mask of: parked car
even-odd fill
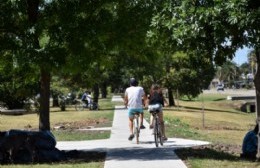
[[[246,83],[243,81],[236,81],[234,84],[234,88],[236,89],[245,88],[246,87]]]
[[[217,91],[224,91],[224,85],[222,84],[218,84],[217,87]]]

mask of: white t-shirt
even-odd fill
[[[90,104],[94,103],[92,102],[92,98],[90,94],[87,94],[86,98],[87,98],[89,104]]]
[[[129,97],[128,98],[128,108],[143,108],[142,98],[145,94],[145,93],[142,87],[138,86],[134,87],[135,86],[130,86],[132,87],[127,88],[125,92],[125,96]]]

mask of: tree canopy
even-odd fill
[[[51,77],[52,73],[63,72],[66,74],[76,74],[85,71],[89,73],[98,72],[102,73],[106,67],[110,67],[110,60],[113,60],[113,55],[117,57],[124,57],[122,53],[126,53],[135,59],[142,58],[140,55],[145,52],[145,33],[150,22],[152,5],[145,1],[122,1],[104,0],[92,1],[74,0],[68,1],[48,0],[28,0],[24,1],[14,0],[4,0],[0,6],[1,11],[0,36],[1,47],[0,48],[1,55],[8,54],[9,58],[16,62],[18,67],[22,67],[28,64],[32,64],[38,73],[33,74],[35,75],[40,74],[38,79],[40,83],[40,119],[39,130],[50,130],[49,117],[49,108],[50,86]],[[93,85],[102,79],[98,78],[93,80]]]
[[[226,1],[212,0],[199,1],[187,0],[181,1],[165,1],[162,9],[157,12],[153,19],[152,25],[153,29],[149,33],[150,36],[154,38],[162,36],[162,34],[167,34],[163,36],[168,38],[168,45],[177,45],[180,49],[189,50],[195,50],[210,58],[217,64],[221,64],[228,59],[233,58],[235,51],[239,48],[246,46],[256,47],[258,45],[259,31],[257,26],[259,22],[258,14],[259,2],[254,0],[245,0],[241,1],[233,0]]]
[[[231,0],[227,1],[213,0],[182,0],[172,1],[168,0],[158,1],[145,1],[141,0],[131,1],[103,0],[90,1],[78,0],[61,1],[57,0],[4,0],[0,5],[0,44],[0,55],[6,57],[6,65],[15,63],[16,67],[22,72],[27,71],[23,68],[29,66],[36,71],[32,75],[32,82],[40,82],[39,90],[41,95],[40,118],[39,130],[49,130],[49,103],[51,74],[61,74],[65,77],[83,82],[91,77],[90,87],[109,82],[112,86],[117,81],[127,84],[130,77],[134,76],[145,81],[149,81],[150,76],[153,82],[160,81],[169,89],[180,89],[183,93],[194,96],[206,87],[213,75],[215,65],[220,65],[233,57],[236,50],[241,47],[248,46],[256,49],[256,58],[260,63],[259,46],[259,9],[260,3],[256,0]],[[168,77],[163,80],[160,75]],[[260,73],[259,78],[259,88],[260,86]]]

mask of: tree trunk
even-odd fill
[[[93,91],[94,91],[93,96],[93,102],[97,103],[98,105],[99,91],[99,85],[98,84],[94,84]]]
[[[255,49],[256,53],[257,64],[257,68],[254,80],[255,87],[256,93],[256,105],[255,103],[256,109],[255,107],[256,111],[256,120],[258,124],[259,128],[260,126],[260,70],[259,72],[260,68],[260,53],[259,49]],[[258,145],[257,157],[260,158],[260,145]],[[259,134],[260,134],[258,131],[258,144],[260,144],[260,139]],[[260,132],[260,129],[259,130]]]
[[[107,96],[107,86],[105,81],[102,85],[101,90],[101,92],[102,98],[106,98]]]
[[[171,84],[168,80],[167,78],[167,82],[168,88],[167,86],[168,91],[169,105],[170,106],[175,106],[174,97],[173,96],[173,92],[171,86]],[[167,77],[170,72],[171,66],[169,63],[170,62],[166,63],[165,70],[166,68]]]
[[[169,100],[169,106],[175,106],[175,104],[172,90],[169,86],[168,88],[168,92]]]
[[[40,89],[40,100],[39,119],[39,129],[42,131],[46,130],[50,130],[49,111],[49,107],[50,87],[50,71],[49,71],[46,69],[44,69],[45,65],[41,65],[43,66],[40,66],[40,84],[41,82]],[[37,23],[39,16],[39,0],[27,0],[27,5],[28,5],[27,9],[29,24],[30,22],[31,26],[35,26]],[[33,45],[34,49],[40,49],[39,36],[39,34],[35,33],[33,33],[32,36]]]
[[[41,68],[41,77],[40,82],[41,80],[40,95],[40,99],[39,122],[39,130],[43,131],[48,130],[50,130],[50,121],[49,106],[50,88],[50,72],[47,70],[43,68]]]

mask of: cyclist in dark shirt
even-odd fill
[[[162,108],[165,104],[169,105],[163,96],[161,88],[156,84],[154,84],[151,86],[150,93],[148,101],[148,109],[149,113],[151,111],[157,110],[159,111],[158,115],[160,120],[160,122],[162,126],[163,140],[167,140],[167,138],[165,134],[165,127],[163,117],[163,113]],[[150,119],[150,128],[153,128],[153,117],[151,114]]]

